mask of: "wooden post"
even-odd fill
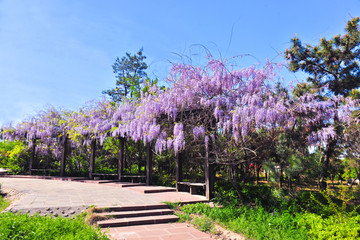
[[[213,197],[214,185],[214,174],[213,167],[214,166],[210,165],[209,158],[209,151],[208,146],[206,146],[205,163],[205,184],[206,190],[205,188],[206,195],[206,199],[209,200]]]
[[[125,139],[122,137],[120,137],[119,140],[119,151],[118,168],[118,180],[121,180],[122,175],[123,171],[124,155],[124,147]]]
[[[66,159],[68,151],[67,149],[68,147],[67,148],[68,142],[68,138],[65,134],[62,144],[63,148],[61,159],[60,166],[60,177],[63,177],[65,174]]]
[[[147,145],[147,153],[146,170],[146,185],[149,186],[151,185],[152,169],[152,159],[153,155],[152,150],[152,145],[153,144],[149,143]]]
[[[177,193],[179,190],[179,186],[178,182],[181,182],[183,179],[183,175],[182,162],[183,158],[182,160],[182,154],[179,153],[179,152],[175,155],[176,161],[176,189]]]
[[[36,139],[33,139],[32,142],[31,152],[30,156],[29,169],[29,173],[31,176],[32,172],[32,169],[36,166],[35,159],[36,142]]]
[[[91,150],[90,160],[89,171],[89,178],[92,179],[92,175],[94,171],[95,156],[96,152],[96,139],[92,139],[90,144]]]

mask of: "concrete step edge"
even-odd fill
[[[173,214],[174,211],[169,209],[156,209],[152,210],[145,210],[129,211],[111,212],[109,212],[97,213],[98,216],[103,217],[119,218],[128,217],[148,216],[165,215]]]
[[[100,206],[95,208],[98,209],[102,209],[106,211],[107,212],[118,211],[116,212],[125,211],[131,211],[146,210],[163,209],[167,209],[168,207],[167,205],[163,203],[158,203],[160,204],[150,204],[132,205],[114,206]]]
[[[167,189],[146,189],[142,192],[147,193],[154,193],[169,192],[176,192],[176,189],[174,188],[169,188]]]
[[[99,221],[97,223],[98,226],[103,228],[108,227],[113,227],[130,226],[137,225],[156,224],[163,223],[176,222],[180,218],[174,215],[160,215],[158,216],[137,217],[131,218],[112,219]]]

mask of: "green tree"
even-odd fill
[[[360,87],[360,70],[359,65],[360,55],[360,51],[359,47],[360,43],[359,16],[348,21],[347,26],[345,29],[346,33],[343,35],[337,35],[333,38],[329,40],[322,38],[317,46],[312,46],[309,44],[303,45],[298,37],[295,37],[291,40],[292,44],[291,48],[286,50],[285,58],[290,61],[289,65],[289,69],[294,72],[301,70],[311,75],[306,79],[316,87],[321,87],[328,84],[330,90],[336,95],[349,95],[352,89]]]
[[[305,45],[302,44],[298,37],[295,37],[291,40],[292,44],[291,48],[286,50],[285,55],[286,59],[289,60],[289,70],[295,72],[301,70],[310,75],[307,80],[310,84],[298,85],[294,91],[294,95],[298,96],[308,92],[317,92],[320,98],[326,98],[318,88],[328,85],[329,90],[334,94],[348,96],[354,94],[354,89],[360,88],[360,69],[359,65],[360,55],[360,45],[359,16],[347,22],[346,33],[343,35],[337,35],[329,40],[322,38],[317,46]],[[335,159],[340,152],[335,150],[339,147],[339,139],[330,139],[326,146],[321,146],[323,155],[322,160],[322,171],[320,175],[320,188],[326,189],[326,180],[329,176],[330,162],[330,158]],[[341,135],[343,129],[335,118],[334,126],[338,135]]]
[[[124,98],[137,98],[140,96],[141,84],[148,79],[145,71],[148,66],[144,61],[147,57],[143,55],[143,48],[141,48],[136,55],[132,55],[127,52],[125,56],[120,59],[118,57],[113,65],[113,71],[116,75],[116,86],[115,88],[103,91],[103,94],[109,95],[114,102],[122,102]]]

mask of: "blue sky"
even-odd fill
[[[101,91],[115,86],[115,78],[111,67],[116,58],[124,56],[126,52],[135,53],[143,46],[149,67],[148,74],[152,77],[165,78],[170,68],[170,62],[183,61],[177,54],[191,57],[194,62],[202,62],[206,55],[202,46],[210,50],[214,56],[223,58],[246,54],[253,56],[242,58],[240,64],[245,67],[258,62],[264,64],[267,58],[279,62],[284,61],[280,54],[290,45],[290,40],[296,33],[303,42],[316,44],[322,36],[329,38],[339,33],[343,33],[347,21],[360,14],[360,0],[322,0],[288,1],[284,0],[274,1],[221,1],[185,0],[181,1],[133,0],[76,0],[0,0],[0,126],[10,121],[17,122],[50,106],[71,110],[76,110],[88,101],[101,98]],[[304,78],[301,74],[290,74],[283,72],[285,78],[290,81],[296,78]]]

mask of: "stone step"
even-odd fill
[[[132,217],[149,216],[166,215],[173,214],[173,211],[169,209],[157,209],[153,210],[146,210],[130,211],[110,212],[105,212],[96,214],[101,217],[108,218],[127,218]]]
[[[121,187],[133,187],[142,186],[146,186],[146,184],[144,183],[125,183],[127,184],[122,184]]]
[[[135,225],[156,224],[163,223],[176,222],[180,218],[174,215],[160,215],[158,216],[145,216],[128,218],[114,219],[105,220],[99,221],[97,222],[98,226],[103,228],[108,227],[115,227],[128,226]]]
[[[168,209],[168,205],[167,205],[163,203],[158,203],[160,204],[151,204],[133,205],[115,206],[108,206],[102,207],[98,207],[96,208],[100,210],[102,209],[106,212],[111,212],[130,211],[136,211],[145,210],[164,209]]]
[[[143,193],[154,193],[171,192],[176,192],[176,189],[171,187],[157,186],[138,186],[130,189],[136,191]]]
[[[155,188],[151,189],[152,188],[148,189],[144,189],[144,191],[142,192],[147,193],[154,193],[169,192],[176,192],[176,189],[174,188]]]

